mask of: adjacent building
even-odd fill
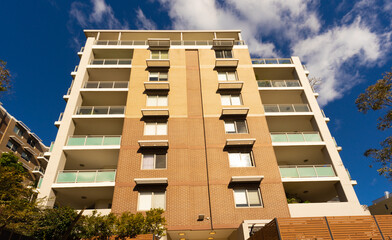
[[[18,120],[6,111],[6,110],[0,103],[0,152],[12,152],[19,157],[19,161],[23,166],[30,173],[28,179],[31,181],[40,185],[49,159],[44,156],[48,149],[43,143],[41,139],[26,126],[23,122]]]
[[[372,215],[387,215],[385,214],[391,215],[392,213],[392,195],[389,191],[385,191],[384,196],[381,197],[371,202],[373,203],[370,207],[369,205],[369,210]]]
[[[50,155],[50,161],[40,191],[40,197],[48,197],[47,206],[68,205],[77,209],[87,208],[87,214],[96,208],[100,213],[143,212],[153,208],[164,208],[168,226],[167,239],[247,239],[250,232],[278,217],[344,216],[370,214],[360,205],[353,188],[355,181],[351,180],[338,152],[341,148],[337,146],[327,126],[329,119],[325,117],[316,100],[317,96],[307,78],[308,72],[297,57],[273,59],[252,59],[239,30],[221,31],[138,31],[85,30],[86,43],[79,53],[80,63],[71,74],[73,79],[70,89],[64,97],[68,104],[56,125],[60,127]]]

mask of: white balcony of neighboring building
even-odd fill
[[[315,182],[322,181],[337,181],[340,179],[336,175],[333,168],[329,163],[324,165],[291,165],[279,166],[280,173],[282,178],[282,182],[302,182],[317,181]]]
[[[254,68],[261,68],[265,67],[270,68],[282,68],[293,67],[294,69],[294,65],[291,59],[292,58],[261,58],[259,59],[252,59],[252,64]]]
[[[75,69],[71,72],[71,76],[74,78],[75,77],[79,67],[77,64],[74,68]]]
[[[271,135],[272,145],[277,147],[282,146],[297,146],[316,145],[320,145],[324,146],[325,144],[320,135],[319,132],[271,132]]]
[[[108,187],[112,186],[113,187],[115,183],[115,179],[116,171],[115,169],[98,169],[96,170],[63,170],[58,172],[56,180],[52,186],[52,188],[70,188],[91,187]]]
[[[63,148],[64,151],[81,150],[99,150],[120,149],[121,137],[122,136],[105,135],[107,136],[86,135],[88,136],[70,136],[68,139],[67,143]]]
[[[65,113],[61,112],[57,121],[54,122],[54,124],[58,129],[60,125],[63,117],[63,114]]]
[[[45,169],[40,166],[35,166],[32,171],[32,173],[37,174],[41,176],[44,176],[45,172]]]
[[[47,158],[48,160],[50,158],[52,150],[53,150],[54,142],[51,142],[49,149],[49,151],[43,153],[43,157]]]

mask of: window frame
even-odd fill
[[[10,138],[6,145],[7,148],[14,152],[17,152],[17,150],[19,146],[20,145],[16,143],[12,140]],[[12,145],[10,148],[8,145],[10,142]],[[16,149],[13,149],[14,148]]]
[[[141,170],[167,170],[167,153],[163,154],[159,153],[145,153],[147,154],[142,154],[141,165]],[[151,169],[145,169],[143,168],[144,162],[144,156],[146,155],[152,155],[154,156],[153,161],[153,168]],[[164,155],[165,157],[165,168],[156,168],[156,165],[157,155]]]
[[[168,135],[168,121],[148,121],[144,123],[144,134],[142,135],[147,136],[164,136]],[[158,134],[158,124],[161,123],[165,123],[166,127],[166,131],[165,134]],[[146,128],[147,124],[154,124],[154,126],[155,134],[146,134]]]
[[[31,147],[35,148],[36,144],[37,144],[35,140],[31,137],[30,136],[27,140],[27,142]]]
[[[169,104],[169,99],[167,93],[166,95],[162,94],[147,94],[146,101],[146,106],[151,107],[167,107]],[[159,101],[159,97],[161,96],[166,97],[166,103],[168,104],[160,106],[158,103]],[[148,105],[149,99],[149,98],[153,98],[154,96],[155,100],[155,105]]]
[[[240,80],[238,78],[237,71],[218,71],[217,73],[218,75],[218,81],[221,82],[229,82],[236,81]],[[224,73],[226,77],[226,80],[219,80],[219,73]],[[232,73],[232,72],[234,73],[235,79],[236,80],[229,80],[229,74],[227,73]]]
[[[225,50],[215,50],[215,55],[216,59],[230,59],[234,58],[233,51],[231,50],[227,50],[227,49]],[[217,52],[222,52],[223,57],[217,57]],[[226,53],[229,52],[231,53],[231,57],[227,57],[228,54]]]
[[[156,207],[152,205],[155,205],[153,204],[154,202],[154,195],[159,192],[160,193],[164,192],[164,208],[162,209],[166,210],[166,204],[167,200],[166,197],[167,199],[166,191],[138,191],[137,209],[137,211],[141,211],[140,212],[144,211],[148,211]],[[140,207],[140,193],[143,193],[141,192],[146,193],[151,193],[151,208],[147,210],[141,210]]]
[[[149,76],[148,81],[151,82],[168,82],[169,78],[169,72],[167,71],[149,71]],[[158,80],[156,81],[152,81],[150,80],[151,76],[151,73],[158,73]],[[167,79],[165,80],[159,80],[161,79],[161,75],[162,73],[166,73],[167,75]]]
[[[24,151],[22,151],[20,155],[21,155],[21,158],[28,162],[31,162],[31,156],[29,156],[29,154]],[[25,154],[26,158],[24,156]]]
[[[23,137],[24,133],[24,131],[20,126],[16,125],[15,124],[13,131],[14,133],[21,137]],[[18,131],[15,130],[16,128],[17,130]]]
[[[256,188],[248,187],[250,188],[244,187],[236,187],[232,189],[233,191],[233,196],[235,208],[263,208],[264,206],[262,197],[260,187],[257,187],[257,191],[260,203],[260,206],[250,206],[248,194],[248,190],[256,190]],[[235,194],[236,189],[237,190],[245,190],[247,205],[248,206],[237,206]]]
[[[249,150],[240,150],[236,151],[234,150],[232,151],[228,151],[229,168],[250,168],[255,167],[255,163],[253,153],[253,151]],[[230,161],[230,154],[240,154],[240,161],[241,159],[241,154],[246,154],[244,153],[248,153],[250,158],[250,165],[252,166],[231,166]]]
[[[243,106],[244,104],[242,99],[242,95],[240,93],[238,94],[221,94],[221,105],[224,106]],[[224,96],[230,96],[230,105],[224,105],[222,101],[222,97]],[[239,98],[240,104],[238,105],[233,105],[233,101],[232,100],[233,96],[238,96]]]
[[[224,125],[225,133],[228,134],[249,134],[249,130],[248,125],[246,119],[225,119],[224,121]],[[238,132],[237,121],[242,121],[246,124],[245,125],[246,132],[242,133],[240,133]],[[234,124],[235,132],[228,132],[226,128],[226,123],[230,121],[230,122],[234,122]]]
[[[169,51],[170,50],[150,50],[150,59],[159,60],[168,60],[169,58]],[[153,58],[153,52],[159,52],[158,54],[159,58]],[[167,58],[162,58],[162,52],[164,52],[162,51],[167,52],[167,56],[168,56]]]

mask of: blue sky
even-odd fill
[[[363,152],[369,147],[376,147],[391,131],[380,132],[376,130],[376,122],[379,114],[371,113],[364,115],[356,110],[355,99],[366,87],[380,78],[382,73],[391,69],[392,65],[391,53],[392,19],[392,1],[385,0],[333,0],[327,1],[305,0],[193,0],[157,0],[129,1],[87,0],[83,1],[57,0],[26,1],[1,1],[0,6],[0,17],[2,24],[0,43],[0,59],[7,61],[13,76],[13,87],[10,93],[1,95],[0,100],[11,114],[24,122],[49,145],[56,135],[57,129],[53,124],[65,107],[63,97],[71,83],[70,73],[79,60],[76,53],[85,42],[83,29],[241,29],[253,56],[268,57],[278,57],[299,56],[307,66],[313,76],[321,78],[323,83],[317,88],[320,94],[319,101],[330,120],[329,125],[332,134],[343,149],[341,156],[344,163],[358,184],[355,188],[361,204],[369,204],[388,190],[392,192],[392,184],[377,174],[376,167],[369,168],[371,162],[363,156]]]

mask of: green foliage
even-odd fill
[[[164,210],[159,208],[157,209],[150,209],[152,210],[146,212],[146,216],[145,221],[146,230],[145,233],[152,233],[156,236],[163,236],[164,232],[167,229],[164,227],[166,224],[166,219],[162,215],[164,212]]]
[[[144,216],[140,213],[133,214],[129,212],[125,212],[117,219],[116,224],[117,229],[116,233],[117,237],[116,239],[120,239],[133,238],[140,234],[141,234],[145,233],[144,228],[145,230],[145,226],[144,221],[145,221]]]
[[[306,200],[302,200],[302,199],[294,195],[288,194],[286,193],[287,198],[287,202],[288,204],[295,203],[310,203],[310,201]]]
[[[386,111],[385,115],[378,119],[377,128],[382,131],[392,128],[392,108],[391,110],[392,102],[392,71],[383,74],[383,78],[379,80],[374,84],[368,87],[365,91],[365,93],[361,93],[356,100],[357,107],[359,111],[366,114],[369,110],[378,111]],[[372,148],[367,150],[364,154],[367,157],[371,157],[375,163],[381,164],[381,168],[378,169],[379,174],[384,176],[388,179],[392,181],[392,137],[388,137],[380,143],[381,148],[379,149]]]
[[[23,166],[18,160],[18,158],[14,153],[10,152],[8,153],[2,153],[2,154],[0,158],[0,166],[4,167],[8,167],[13,168],[18,172],[24,174],[22,173],[27,173]]]
[[[0,61],[0,92],[6,91],[10,88],[11,84],[11,76],[10,72],[7,68],[6,65],[7,63],[1,60]]]
[[[116,220],[117,220],[116,216],[113,214],[106,215],[104,216],[94,211],[92,215],[88,216],[84,216],[79,220],[75,230],[77,234],[78,238],[85,239],[96,239],[103,240],[110,239],[111,236],[115,235]]]

